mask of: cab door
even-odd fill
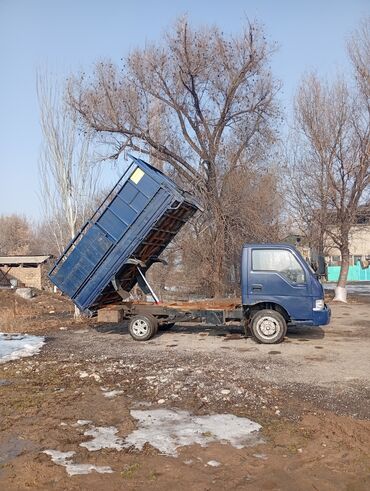
[[[252,305],[261,302],[274,302],[284,307],[292,319],[299,320],[307,320],[312,318],[312,301],[310,276],[300,260],[304,261],[287,248],[262,248],[254,247],[250,249],[250,265],[248,281],[248,303]]]

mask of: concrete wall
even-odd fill
[[[6,274],[8,278],[14,278],[23,283],[28,287],[33,287],[38,289],[42,289],[42,265],[38,265],[37,267],[25,267],[21,266],[13,267],[1,267],[0,269]]]

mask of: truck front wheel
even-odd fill
[[[132,338],[138,341],[144,341],[148,340],[156,334],[158,329],[158,325],[157,321],[153,315],[149,314],[145,315],[137,315],[131,318],[129,322],[128,330]]]
[[[257,342],[265,344],[276,344],[282,342],[287,332],[287,325],[283,316],[278,311],[267,309],[258,311],[253,316],[250,323],[250,328],[252,335]]]

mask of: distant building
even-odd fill
[[[370,256],[370,224],[363,224],[361,225],[357,225],[351,228],[349,240],[350,260],[350,265],[354,265]],[[341,254],[338,248],[330,244],[329,239],[326,244],[328,248],[328,264],[333,265],[341,265]]]
[[[370,205],[360,207],[356,222],[351,228],[349,235],[349,246],[350,256],[348,277],[348,281],[370,281],[370,246]],[[327,279],[334,282],[338,280],[340,273],[342,259],[340,250],[338,249],[328,235],[326,237],[324,247],[328,269]],[[315,252],[310,247],[308,238],[300,234],[293,233],[285,238],[285,241],[295,245],[302,254],[305,259],[309,258],[314,261]]]
[[[33,287],[41,290],[47,286],[47,271],[49,266],[48,263],[52,256],[48,255],[39,255],[35,256],[0,256],[0,287],[20,286]]]
[[[370,204],[360,206],[357,215],[356,223],[351,227],[349,236],[350,266],[354,266],[370,257]],[[327,233],[323,245],[327,262],[329,266],[341,266],[341,253]],[[310,248],[310,243],[309,238],[299,233],[292,233],[283,240],[296,246],[305,258],[311,257],[312,251]],[[335,232],[335,226],[332,226],[332,231]]]
[[[351,227],[349,235],[350,266],[355,265],[360,261],[363,261],[370,256],[370,205],[368,204],[360,207],[357,216],[356,223]],[[328,261],[329,265],[338,266],[341,264],[341,254],[339,250],[328,237],[325,246],[327,251]]]

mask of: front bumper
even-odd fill
[[[323,310],[319,311],[313,311],[313,325],[316,326],[322,326],[327,325],[330,323],[331,315],[331,311],[330,307],[325,304],[325,306]]]

